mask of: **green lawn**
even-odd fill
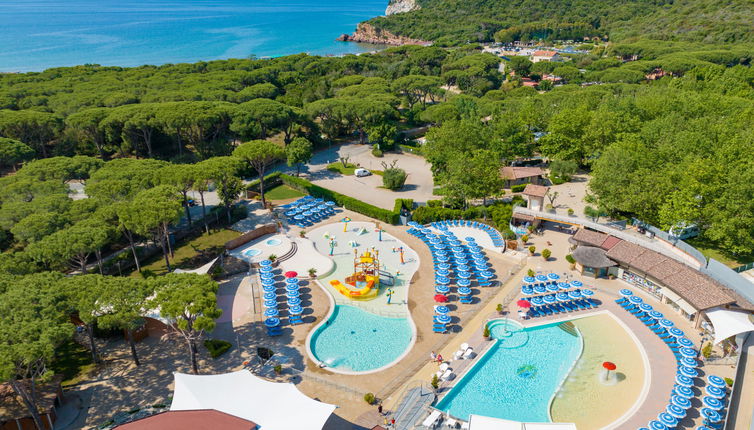
[[[305,194],[291,188],[286,185],[279,185],[265,192],[266,199],[271,200],[283,200],[296,198],[303,197]]]
[[[730,253],[725,249],[717,244],[701,237],[697,237],[695,238],[684,240],[689,244],[701,252],[708,258],[713,258],[729,267],[734,268],[750,263],[754,261],[754,255],[734,255]]]
[[[88,377],[95,367],[89,350],[71,339],[57,348],[55,358],[50,366],[51,370],[56,374],[63,375],[62,385],[66,386],[75,384]]]
[[[209,235],[205,234],[189,241],[179,243],[174,250],[175,257],[170,261],[173,268],[181,268],[190,269],[195,268],[200,265],[201,257],[206,254],[219,254],[222,250],[226,242],[239,236],[239,232],[227,229],[216,231],[212,231]],[[163,255],[160,253],[154,257],[142,263],[142,270],[148,270],[153,272],[158,275],[167,273]],[[135,271],[131,276],[139,276],[139,272]]]
[[[327,170],[344,175],[353,175],[356,168],[356,165],[349,163],[344,167],[341,162],[336,162],[328,165]]]

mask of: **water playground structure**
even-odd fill
[[[343,295],[351,299],[358,300],[370,300],[377,297],[381,285],[385,285],[390,286],[394,285],[394,277],[387,272],[380,269],[379,251],[373,249],[364,252],[363,254],[359,255],[358,249],[354,249],[354,270],[353,274],[345,279],[345,284],[336,279],[330,280],[330,285]]]

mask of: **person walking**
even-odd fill
[[[441,354],[438,354],[437,357],[437,361],[438,365],[443,363],[444,362],[443,358]]]
[[[435,352],[431,350],[430,357],[431,362],[435,362],[437,360],[437,356]]]
[[[378,406],[378,413],[381,415],[383,415],[383,407],[381,403]]]

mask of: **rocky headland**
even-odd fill
[[[431,42],[426,41],[393,34],[389,31],[378,29],[367,23],[360,23],[357,27],[356,31],[352,34],[343,34],[335,40],[342,41],[376,44],[383,44],[396,46],[407,45],[431,45]]]

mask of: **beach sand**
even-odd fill
[[[552,418],[554,422],[572,422],[581,430],[597,429],[602,428],[617,420],[631,408],[641,394],[645,377],[645,365],[639,347],[623,326],[610,314],[603,314],[572,321],[584,336],[584,350],[576,365],[551,405]],[[604,378],[604,370],[601,364],[607,360],[617,365],[618,383],[613,385],[604,385],[599,378]]]

